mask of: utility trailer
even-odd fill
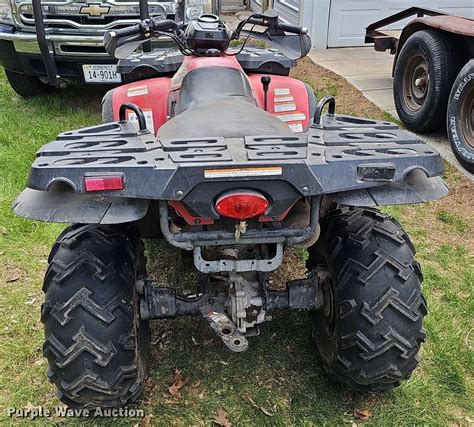
[[[424,133],[433,132],[441,128],[446,124],[449,137],[454,153],[460,162],[469,172],[474,174],[474,20],[433,10],[416,7],[412,7],[367,26],[365,43],[373,43],[376,51],[388,51],[395,56],[393,68],[395,106],[400,119],[408,129]],[[411,17],[415,17],[400,31],[387,30],[391,25]]]

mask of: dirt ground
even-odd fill
[[[362,93],[349,83],[342,77],[320,66],[313,63],[308,57],[299,62],[298,66],[291,72],[291,76],[307,83],[314,88],[319,98],[328,95],[336,96],[337,106],[337,111],[345,114],[378,119],[386,119],[385,113],[365,98]]]

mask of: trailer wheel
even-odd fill
[[[331,378],[355,390],[364,391],[386,390],[400,385],[401,381],[408,379],[419,362],[418,352],[425,336],[422,324],[426,309],[426,304],[421,292],[422,277],[418,263],[414,259],[414,248],[400,224],[388,216],[372,209],[343,208],[329,213],[322,223],[322,234],[318,243],[309,250],[308,269],[319,277],[324,297],[324,307],[313,314],[314,335],[318,352],[324,368]]]
[[[437,130],[443,126],[450,92],[454,81],[459,70],[459,61],[457,53],[457,49],[449,35],[437,30],[425,30],[414,33],[405,43],[401,51],[396,65],[394,79],[394,99],[398,115],[408,129],[420,132],[429,132]]]
[[[453,151],[459,161],[470,173],[474,173],[474,59],[471,59],[461,71],[455,82],[450,96],[448,108],[447,121],[448,134]]]
[[[53,91],[53,87],[47,84],[42,82],[39,77],[15,72],[9,70],[5,70],[6,75],[9,82],[14,91],[19,95],[25,98],[49,94]]]
[[[135,284],[136,276],[146,270],[142,244],[134,235],[133,230],[123,227],[84,225],[74,225],[60,235],[50,254],[49,265],[44,282],[45,302],[42,308],[42,320],[45,330],[44,354],[49,362],[49,378],[56,385],[58,398],[69,407],[93,408],[97,407],[108,408],[119,407],[136,400],[143,390],[143,383],[146,375],[149,346],[149,324],[139,319],[139,296]]]

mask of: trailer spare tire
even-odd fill
[[[474,59],[471,59],[461,71],[456,80],[452,89],[449,100],[447,119],[447,129],[453,152],[459,161],[470,173],[474,173]]]
[[[444,125],[449,95],[453,83],[460,68],[457,50],[449,34],[436,30],[429,29],[417,32],[410,36],[401,50],[396,64],[394,78],[394,96],[396,109],[401,120],[408,129],[420,132],[428,132],[437,130]]]

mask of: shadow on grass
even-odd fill
[[[50,94],[45,96],[22,100],[27,104],[40,108],[47,106],[51,106],[55,109],[68,108],[101,114],[101,102],[103,97],[107,91],[112,89],[117,86],[109,85],[87,85],[78,81],[71,81],[55,90]]]

